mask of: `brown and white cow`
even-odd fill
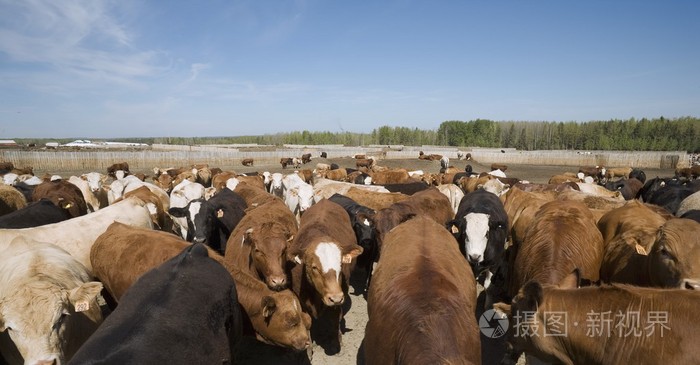
[[[296,218],[281,200],[275,198],[252,209],[249,209],[231,234],[227,243],[224,258],[227,265],[235,267],[264,282],[273,290],[281,290],[287,287],[288,283],[287,260],[287,250],[289,243],[295,236],[298,228]]]
[[[460,254],[456,241],[444,227],[426,216],[411,219],[399,225],[386,235],[381,258],[374,275],[368,298],[368,320],[365,332],[364,348],[365,360],[368,364],[481,364],[479,329],[474,314],[476,303],[476,283],[470,267]]]
[[[356,261],[356,257],[362,253],[363,249],[357,243],[348,213],[340,205],[324,199],[310,207],[302,217],[299,230],[289,249],[289,258],[298,264],[292,269],[292,288],[299,298],[305,311],[314,318],[313,327],[318,335],[315,339],[330,355],[340,351],[341,341],[340,323],[343,316],[342,306],[348,291],[348,282]]]
[[[700,342],[700,334],[697,330],[698,314],[694,308],[700,307],[700,291],[643,288],[625,285],[576,288],[575,280],[568,280],[560,288],[544,285],[533,281],[525,285],[513,301],[510,310],[511,325],[509,338],[517,353],[522,350],[548,363],[613,365],[634,364],[700,364],[700,353],[696,344]],[[503,362],[515,364],[515,359],[511,358]]]
[[[97,328],[102,321],[102,315],[97,299],[102,288],[102,283],[91,281],[92,277],[86,267],[64,250],[54,245],[23,237],[18,237],[11,240],[2,240],[2,254],[0,258],[0,327],[0,350],[7,361],[11,363],[42,364],[62,364],[69,360],[78,349]]]
[[[107,170],[107,175],[113,178],[114,179],[120,179],[130,174],[129,165],[127,162],[121,162],[119,163],[115,163],[108,167]]]

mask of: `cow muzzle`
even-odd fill
[[[341,291],[341,293],[335,293],[326,295],[323,299],[325,305],[330,306],[338,306],[343,304],[344,300],[344,295]]]
[[[267,282],[269,283],[267,283],[269,288],[275,291],[280,291],[286,288],[287,286],[286,276],[269,276]]]

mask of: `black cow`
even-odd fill
[[[636,168],[635,168],[630,172],[629,177],[630,178],[635,178],[641,182],[644,183],[646,182],[646,176],[643,170]]]
[[[320,155],[321,158],[327,158],[327,153],[325,152],[321,152]]]
[[[430,186],[423,182],[409,182],[405,183],[387,184],[381,185],[385,188],[391,192],[396,192],[408,195],[412,195],[420,191],[427,190]]]
[[[188,236],[195,243],[204,243],[221,254],[225,254],[226,243],[232,231],[244,216],[247,205],[244,199],[238,194],[224,187],[221,191],[208,200],[201,199],[196,199],[189,202],[187,206],[180,208],[169,208],[170,214],[176,217],[187,217],[188,223]],[[192,211],[196,212],[192,216]]]
[[[358,174],[352,182],[351,180],[352,183],[361,185],[365,185],[365,183],[366,179],[372,177],[366,173],[362,172]]]
[[[242,318],[234,282],[228,271],[221,264],[209,257],[205,245],[195,244],[186,248],[183,252],[141,276],[126,292],[121,298],[119,304],[68,363],[73,364],[234,364],[233,354],[235,345],[241,337]]]
[[[0,216],[0,228],[9,228],[14,229],[35,227],[60,222],[71,218],[71,214],[67,210],[56,205],[47,198],[43,198],[36,202],[31,203],[25,207],[10,213]]]
[[[653,193],[649,199],[648,203],[654,204],[663,207],[672,214],[675,215],[683,200],[695,192],[693,189],[684,185],[666,185]]]
[[[36,186],[37,185],[31,185],[24,182],[17,182],[13,187],[22,193],[27,201],[28,202],[34,201],[32,199],[32,198],[34,190]]]
[[[448,223],[448,228],[452,231],[460,246],[460,250],[467,259],[477,277],[484,275],[484,287],[488,287],[492,275],[502,259],[508,232],[508,217],[503,204],[495,194],[479,189],[464,196],[461,200],[454,220]]]
[[[340,166],[339,165],[335,163],[331,163],[330,165],[330,169],[332,170],[336,170],[340,168]]]
[[[694,209],[686,212],[682,215],[681,216],[680,218],[685,218],[694,220],[700,223],[700,210],[696,209]]]
[[[357,265],[366,270],[368,277],[366,287],[368,287],[370,274],[372,269],[372,265],[378,254],[378,250],[373,222],[375,211],[358,203],[352,199],[343,195],[336,193],[328,199],[344,208],[350,217],[351,223],[356,236],[357,242],[363,249],[363,253],[357,258]]]

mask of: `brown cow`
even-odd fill
[[[244,166],[253,166],[254,164],[254,159],[250,158],[246,158],[241,160],[241,164]]]
[[[337,168],[339,169],[331,170],[325,170],[325,171],[321,173],[321,177],[324,178],[331,180],[338,181],[346,181],[347,179],[347,170],[344,168]]]
[[[357,243],[348,213],[341,206],[326,199],[323,199],[310,207],[302,216],[299,230],[289,249],[290,258],[298,264],[292,270],[292,288],[299,297],[303,307],[314,319],[311,333],[318,334],[315,339],[330,355],[340,351],[341,341],[340,323],[343,316],[342,305],[347,294],[350,275],[355,265],[356,257],[364,251]]]
[[[155,185],[159,187],[168,193],[170,193],[173,187],[173,177],[166,173],[162,173],[157,176],[154,176],[152,179]]]
[[[387,193],[373,191],[351,187],[343,195],[347,196],[355,201],[359,204],[367,207],[376,211],[387,208],[395,203],[409,199],[410,196],[402,193]]]
[[[452,207],[448,198],[435,187],[429,187],[410,196],[407,200],[396,203],[387,208],[379,210],[374,219],[377,232],[380,251],[383,238],[390,230],[406,220],[418,215],[425,215],[431,218],[440,224],[445,224],[454,218],[454,213]]]
[[[107,170],[107,175],[115,179],[118,178],[117,173],[117,171],[121,171],[120,170],[124,172],[124,176],[120,177],[122,178],[130,173],[129,166],[127,162],[122,162],[118,163],[115,163],[108,167]]]
[[[266,203],[246,211],[246,215],[241,220],[231,234],[227,242],[224,258],[227,265],[238,268],[246,272],[255,278],[265,282],[272,290],[280,290],[287,287],[288,275],[286,271],[287,253],[287,246],[297,232],[297,225],[296,218],[281,200],[276,197]]]
[[[281,199],[256,186],[245,183],[240,183],[235,187],[234,191],[238,194],[245,200],[248,207],[253,208],[264,204],[272,200],[278,200],[282,203]]]
[[[504,204],[504,208],[508,216],[510,237],[513,244],[519,244],[524,240],[526,231],[530,226],[536,214],[541,206],[550,201],[554,200],[554,196],[548,196],[525,191],[521,190],[517,185],[499,198]]]
[[[476,304],[476,283],[471,269],[462,256],[454,238],[443,226],[426,217],[416,217],[401,224],[386,235],[381,260],[375,272],[373,282],[368,294],[368,317],[364,345],[365,359],[368,364],[481,364],[479,331],[474,315]]]
[[[0,172],[4,171],[7,172],[8,172],[14,169],[14,164],[11,162],[0,162]]]
[[[680,218],[667,221],[659,231],[654,244],[650,251],[648,258],[648,266],[650,282],[652,286],[672,288],[682,288],[700,290],[700,223],[690,219]]]
[[[311,153],[306,153],[301,156],[301,160],[302,164],[305,164],[311,162]]]
[[[195,177],[195,182],[202,184],[205,187],[212,187],[212,171],[206,166],[202,166],[200,167],[193,167],[192,173]],[[193,166],[198,166],[197,164]]]
[[[43,198],[49,199],[57,206],[67,210],[67,211],[72,218],[87,214],[87,205],[80,189],[75,185],[65,180],[57,180],[53,181],[43,182],[37,185],[32,194],[32,201],[38,201]]]
[[[94,275],[100,280],[111,297],[117,302],[127,290],[141,275],[182,252],[182,250],[192,244],[177,236],[166,232],[131,226],[114,221],[95,241],[90,252],[90,262],[92,266]],[[223,264],[223,258],[211,249],[207,248],[210,257]]]
[[[374,172],[369,175],[372,177],[372,184],[379,185],[394,184],[403,183],[409,181],[410,177],[406,169],[395,169],[393,170],[384,171],[378,172]]]
[[[359,170],[362,166],[363,167],[370,169],[373,167],[375,161],[373,159],[369,159],[364,158],[360,159],[357,159],[356,162],[356,166]]]
[[[364,154],[355,154],[353,157],[356,159],[361,160],[361,159],[365,159],[368,157]]]
[[[134,190],[126,192],[123,196],[115,200],[113,204],[128,198],[134,196],[145,202],[150,213],[154,228],[171,233],[173,229],[173,224],[172,217],[168,214],[166,214],[166,210],[161,199],[155,193],[150,190],[148,186],[142,186]]]
[[[522,244],[513,246],[515,250],[511,254],[511,262],[508,272],[510,276],[508,290],[509,296],[513,297],[525,283],[532,280],[547,284],[557,285],[575,269],[579,269],[582,277],[592,281],[598,281],[603,252],[603,239],[593,215],[587,207],[580,202],[572,201],[552,201],[542,205],[535,215],[529,228],[526,232]]]
[[[308,349],[311,344],[311,337],[310,333],[311,323],[311,317],[302,311],[302,307],[296,295],[290,290],[272,291],[263,283],[237,267],[227,267],[236,284],[236,289],[238,296],[238,301],[249,319],[255,332],[257,339],[268,344],[289,348],[300,351]]]
[[[630,167],[623,167],[621,168],[610,168],[606,169],[605,177],[609,179],[616,177],[629,178],[630,173],[632,172],[632,168]]]
[[[283,169],[287,168],[286,167],[286,166],[293,165],[293,158],[281,158],[280,161],[280,163]]]
[[[239,175],[235,177],[238,179],[240,183],[244,183],[248,185],[257,187],[264,190],[265,189],[264,178],[262,175],[247,176],[243,175]]]
[[[509,311],[512,319],[509,339],[517,352],[525,351],[548,363],[613,365],[634,364],[700,364],[700,353],[696,345],[700,340],[700,334],[697,330],[698,315],[696,309],[700,304],[700,293],[696,291],[641,288],[625,285],[577,288],[569,283],[558,288],[544,285],[537,282],[529,282],[519,293]],[[516,359],[510,358],[513,365]]]
[[[624,283],[643,286],[649,286],[647,267],[647,254],[652,250],[659,228],[667,221],[664,217],[652,210],[650,205],[644,204],[637,200],[633,200],[618,208],[611,210],[601,217],[597,224],[604,241],[605,249],[600,271],[600,278],[603,283]]]
[[[492,163],[490,167],[491,169],[491,171],[497,170],[506,171],[507,169],[507,165],[498,163]]]
[[[238,174],[236,172],[232,171],[224,171],[212,177],[212,187],[214,187],[217,192],[224,188],[226,186],[226,182],[230,179],[236,177],[234,178],[238,178]]]

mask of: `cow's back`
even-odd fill
[[[476,296],[476,286],[473,274],[467,263],[460,254],[454,239],[445,228],[427,217],[417,217],[399,225],[386,236],[381,259],[374,275],[368,298],[368,312],[369,318],[365,334],[365,361],[370,364],[413,364],[424,363],[481,364],[479,332],[474,315]]]

